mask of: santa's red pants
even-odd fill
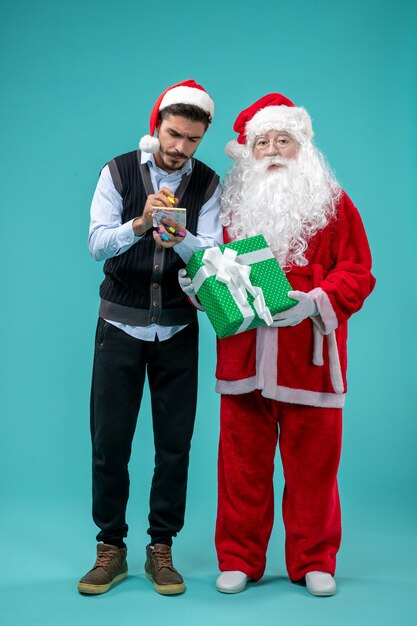
[[[272,528],[274,511],[273,477],[275,452],[278,440],[284,472],[283,516],[286,533],[286,563],[290,580],[301,580],[307,572],[317,570],[334,574],[341,537],[341,523],[337,476],[341,449],[342,409],[320,408],[279,402],[262,397],[259,391],[241,395],[224,395],[221,399],[221,424],[218,473],[218,511],[216,529],[216,545],[220,571],[240,570],[257,581],[265,572],[266,552]]]

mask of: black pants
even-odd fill
[[[198,322],[191,324],[168,340],[149,342],[135,339],[99,317],[96,335],[91,400],[91,431],[93,454],[93,518],[100,530],[96,540],[115,545],[122,546],[128,530],[125,517],[129,491],[129,477],[128,466],[137,419],[140,407],[146,372],[150,386],[155,452],[155,466],[150,495],[149,532],[152,542],[172,543],[172,539],[183,526],[185,506],[190,444],[194,426],[197,390]]]

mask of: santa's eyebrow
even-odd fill
[[[280,137],[283,136],[288,138],[293,139],[292,135],[286,131],[276,131],[276,137]],[[262,134],[257,136],[256,135],[256,139],[267,139],[267,134]]]

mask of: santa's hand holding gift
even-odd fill
[[[216,546],[221,574],[217,581],[217,589],[228,594],[243,591],[248,580],[258,581],[264,573],[267,547],[273,523],[274,500],[273,489],[274,459],[277,443],[280,449],[285,481],[283,512],[286,535],[286,564],[290,579],[295,582],[305,580],[308,591],[315,595],[334,595],[336,588],[334,576],[341,535],[341,520],[337,478],[341,447],[342,412],[346,391],[346,347],[348,318],[361,308],[376,283],[371,271],[371,254],[360,215],[348,196],[340,187],[321,154],[312,142],[313,132],[309,114],[280,94],[273,93],[265,96],[239,114],[233,126],[239,137],[227,145],[226,152],[236,160],[225,180],[221,215],[226,243],[260,234],[264,236],[292,286],[289,296],[298,302],[294,307],[274,316],[273,324],[218,340],[217,390],[221,395],[221,426],[219,452],[219,477]]]

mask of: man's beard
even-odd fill
[[[178,153],[172,150],[168,151],[163,150],[162,146],[158,153],[159,155],[159,160],[163,167],[166,171],[171,172],[182,169],[185,163],[190,157],[181,153]]]
[[[307,264],[305,253],[310,239],[318,231],[324,228],[333,214],[341,192],[340,188],[322,156],[313,146],[301,146],[297,158],[293,160],[286,160],[279,157],[267,157],[258,161],[250,154],[236,163],[229,172],[225,180],[222,201],[221,221],[227,228],[232,238],[237,239],[263,234],[281,266],[287,268],[293,264],[302,266]]]

